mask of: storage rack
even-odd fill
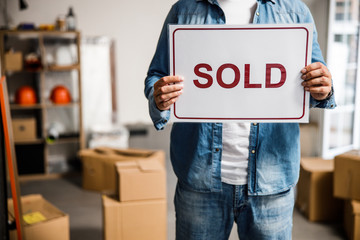
[[[28,179],[48,177],[58,177],[68,173],[80,166],[79,160],[77,158],[77,151],[85,147],[85,143],[82,123],[81,94],[81,77],[80,44],[81,38],[80,32],[76,31],[48,31],[26,30],[15,30],[17,31],[2,30],[0,33],[0,42],[1,74],[7,77],[9,95],[14,98],[16,90],[19,86],[19,82],[23,82],[34,87],[38,97],[38,103],[31,105],[21,105],[14,103],[14,100],[10,98],[10,103],[11,114],[13,118],[23,115],[31,116],[36,119],[36,139],[28,140],[19,140],[15,141],[16,152],[19,172],[21,179]],[[5,67],[5,57],[6,51],[11,48],[18,52],[21,51],[23,56],[31,52],[37,52],[40,57],[41,63],[41,68],[33,70],[25,69],[14,71],[8,71]],[[60,75],[60,81],[63,74],[64,80],[71,88],[70,92],[74,99],[71,103],[62,105],[53,104],[49,99],[49,83],[48,79],[54,74]],[[47,141],[48,137],[48,131],[50,118],[55,119],[54,114],[64,114],[71,117],[74,131],[67,135],[63,135],[51,142]],[[76,47],[76,59],[73,63],[65,65],[60,65],[49,62],[50,50],[55,51],[60,47],[67,47],[71,45]],[[56,170],[56,164],[51,163],[52,152],[61,153],[65,154],[60,164],[63,168]],[[68,75],[75,76],[72,80]],[[55,152],[50,150],[55,148]],[[68,149],[70,153],[66,155]],[[59,76],[56,81],[59,82]]]

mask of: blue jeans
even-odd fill
[[[222,183],[222,191],[205,193],[194,191],[184,186],[178,182],[174,199],[176,214],[176,240],[224,240],[228,239],[232,229],[233,223],[237,223],[239,239],[244,240],[275,240],[287,240],[291,239],[292,233],[292,222],[294,202],[294,192],[292,188],[285,192],[273,195],[252,197],[247,195],[247,185],[237,186]]]

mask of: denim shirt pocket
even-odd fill
[[[297,23],[301,22],[300,16],[304,14],[294,11],[288,10],[284,10],[280,9],[282,10],[276,10],[275,13],[275,23],[289,24],[293,23]]]

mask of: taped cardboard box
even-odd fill
[[[347,235],[350,240],[360,240],[360,201],[358,201],[352,200],[354,201],[347,200],[345,206],[345,215],[344,222],[345,228]]]
[[[82,163],[83,168],[82,173],[83,188],[88,190],[92,190],[99,191],[109,194],[113,194],[117,193],[117,177],[116,172],[115,163],[121,161],[153,160],[158,160],[165,168],[165,154],[163,151],[159,151],[136,149],[120,149],[108,148],[102,147],[104,148],[87,149],[81,150],[79,153]]]
[[[121,202],[130,201],[144,200],[155,199],[166,199],[166,174],[164,166],[157,160],[153,159],[148,160],[141,160],[133,161],[117,162],[116,167],[118,175],[119,184],[118,191],[119,195],[119,199]]]
[[[167,234],[167,205],[165,199],[143,201],[121,202],[117,201],[115,198],[104,195],[102,197],[103,215],[104,240],[160,240],[166,240]]]
[[[39,194],[23,196],[22,195],[21,200],[24,223],[24,238],[27,240],[70,240],[69,216],[58,209],[47,201]],[[14,220],[14,214],[13,201],[12,199],[8,199],[9,220]],[[12,230],[10,233],[10,240],[16,240],[17,238],[16,230]]]
[[[297,186],[296,207],[311,221],[342,221],[343,204],[342,200],[333,197],[333,182],[334,160],[324,160],[320,158],[302,158],[300,166],[300,177]]]
[[[360,150],[355,150],[344,154],[339,155],[335,157],[334,183],[334,196],[340,198],[347,199],[360,200]]]
[[[13,118],[12,120],[12,124],[14,136],[14,140],[17,141],[21,141],[32,140],[36,139],[36,122],[35,118]]]

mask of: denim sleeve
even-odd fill
[[[149,102],[149,113],[154,125],[157,130],[161,130],[164,128],[170,117],[170,110],[166,110],[162,111],[158,109],[155,103],[153,95],[153,86],[156,81],[165,76],[169,76],[169,53],[168,30],[168,24],[176,23],[176,4],[171,9],[166,18],[163,26],[154,56],[149,67],[145,81],[145,87],[144,91],[145,95]]]
[[[326,65],[318,42],[318,36],[314,20],[309,9],[304,4],[305,10],[305,22],[312,23],[314,23],[313,37],[312,54],[312,63],[316,62],[320,62]],[[320,101],[315,99],[310,95],[310,107],[332,109],[336,107],[336,105],[333,86],[331,88],[331,92],[330,96],[325,99]]]

